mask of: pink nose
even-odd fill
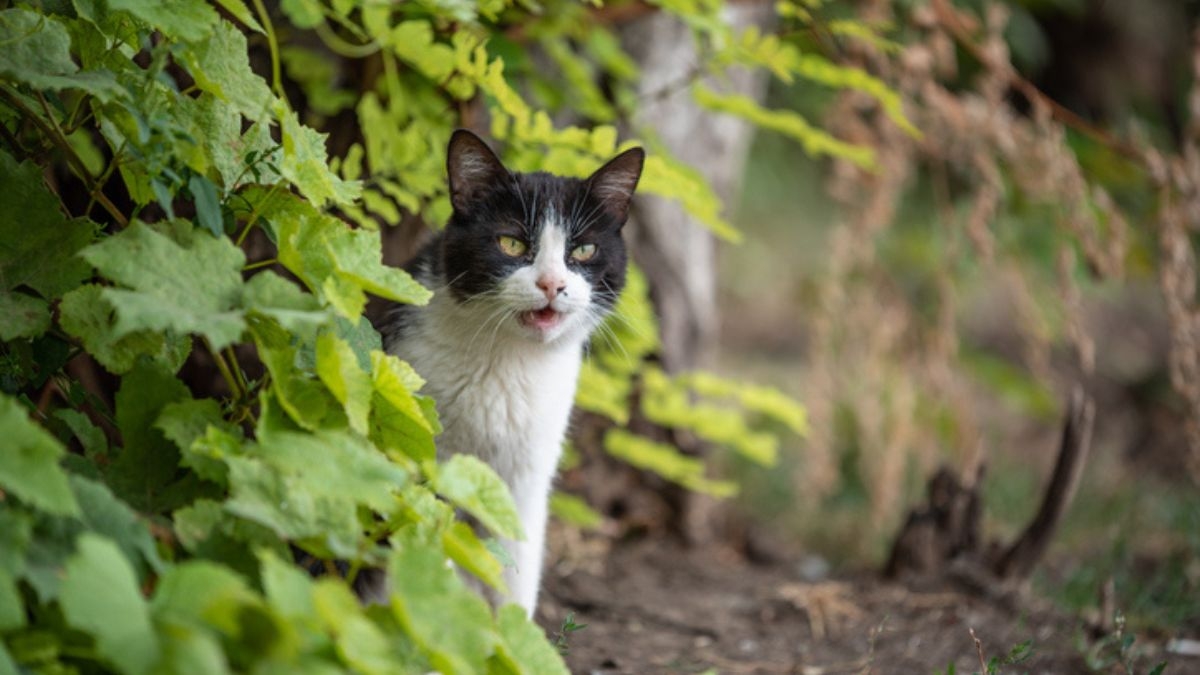
[[[542,290],[548,300],[553,300],[566,289],[565,278],[554,274],[547,274],[539,277],[536,283],[537,287]]]

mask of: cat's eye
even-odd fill
[[[527,244],[521,240],[511,236],[501,235],[498,239],[499,247],[504,254],[510,257],[519,257],[525,254],[528,249]]]
[[[596,244],[583,244],[572,250],[571,255],[572,260],[579,262],[584,262],[591,259],[596,254]]]

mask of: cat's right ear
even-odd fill
[[[452,135],[449,143],[447,155],[447,168],[451,203],[456,211],[465,211],[478,195],[502,182],[510,180],[511,176],[485,142],[472,132],[464,129],[458,129]]]

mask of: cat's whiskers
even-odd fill
[[[573,228],[573,236],[577,237],[583,234],[594,225],[600,221],[604,204],[598,201],[587,214],[584,219],[584,223]]]

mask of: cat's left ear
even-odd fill
[[[625,151],[608,162],[591,175],[588,180],[589,191],[599,199],[606,210],[622,224],[626,221],[631,200],[641,175],[645,154],[642,148],[635,147]]]

